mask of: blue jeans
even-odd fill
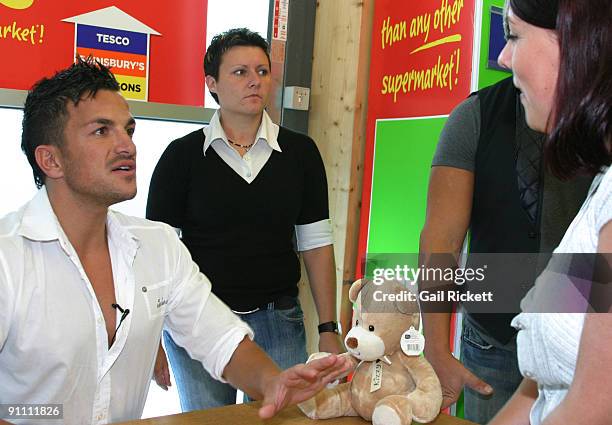
[[[516,350],[516,336],[508,344],[502,345],[497,342],[491,337],[471,323],[469,317],[465,318],[463,328],[461,350],[461,360],[464,366],[493,387],[494,393],[490,396],[484,396],[466,387],[464,391],[464,408],[465,418],[479,424],[485,424],[489,422],[515,392],[522,379],[518,366]]]
[[[307,358],[302,310],[299,304],[294,307],[286,310],[265,309],[239,316],[251,326],[255,334],[255,341],[276,363],[283,370],[296,364],[305,362]],[[164,331],[165,348],[170,362],[177,387],[182,411],[185,412],[227,405],[236,403],[236,389],[229,385],[215,380],[205,370],[200,362],[192,359],[183,348],[175,344],[168,332]]]

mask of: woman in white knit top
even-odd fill
[[[585,203],[567,231],[555,253],[602,253],[608,280],[611,265],[612,241],[612,172],[610,167],[612,146],[612,0],[510,0],[507,10],[507,43],[498,61],[513,70],[515,84],[520,90],[528,124],[534,129],[548,133],[545,156],[549,168],[561,178],[570,178],[579,173],[597,174]],[[612,315],[575,313],[523,313],[514,318],[513,325],[520,330],[517,341],[520,370],[525,378],[516,393],[489,425],[612,424],[612,391],[607,389],[612,365]],[[546,310],[544,304],[563,300],[576,287],[550,264],[522,303],[523,311]],[[577,291],[570,303],[587,305],[588,297],[582,298]]]

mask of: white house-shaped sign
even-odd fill
[[[119,82],[122,94],[128,99],[146,101],[148,98],[149,56],[150,35],[162,35],[153,29],[114,6],[105,8],[65,19],[63,21],[75,24],[75,56],[87,57],[92,56],[104,65],[109,67]]]

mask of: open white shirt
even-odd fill
[[[211,284],[199,270],[171,227],[164,224],[108,211],[107,230],[117,304],[131,311],[120,326],[114,344],[108,349],[108,337],[102,311],[77,255],[58,222],[43,187],[27,205],[0,220],[0,403],[46,403],[63,404],[64,420],[27,420],[39,424],[99,424],[140,418],[150,383],[162,327],[166,326],[177,343],[185,348],[194,359],[200,360],[213,377],[220,378],[235,349],[246,334],[253,339],[253,331],[211,293]]]
[[[252,146],[243,157],[229,144],[227,136],[220,122],[220,112],[216,111],[208,126],[204,127],[205,142],[203,148],[204,155],[211,146],[219,156],[228,166],[248,183],[252,183],[269,159],[273,151],[283,153],[278,143],[279,126],[273,122],[267,113],[263,111],[262,121]],[[333,244],[332,228],[330,219],[325,219],[317,222],[295,226],[297,246],[298,251],[304,251]]]

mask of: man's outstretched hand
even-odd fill
[[[331,355],[306,364],[300,364],[286,370],[270,378],[265,387],[262,405],[259,411],[259,416],[264,419],[270,418],[287,406],[299,403],[312,397],[321,390],[329,383],[346,374],[353,366],[346,356]]]

